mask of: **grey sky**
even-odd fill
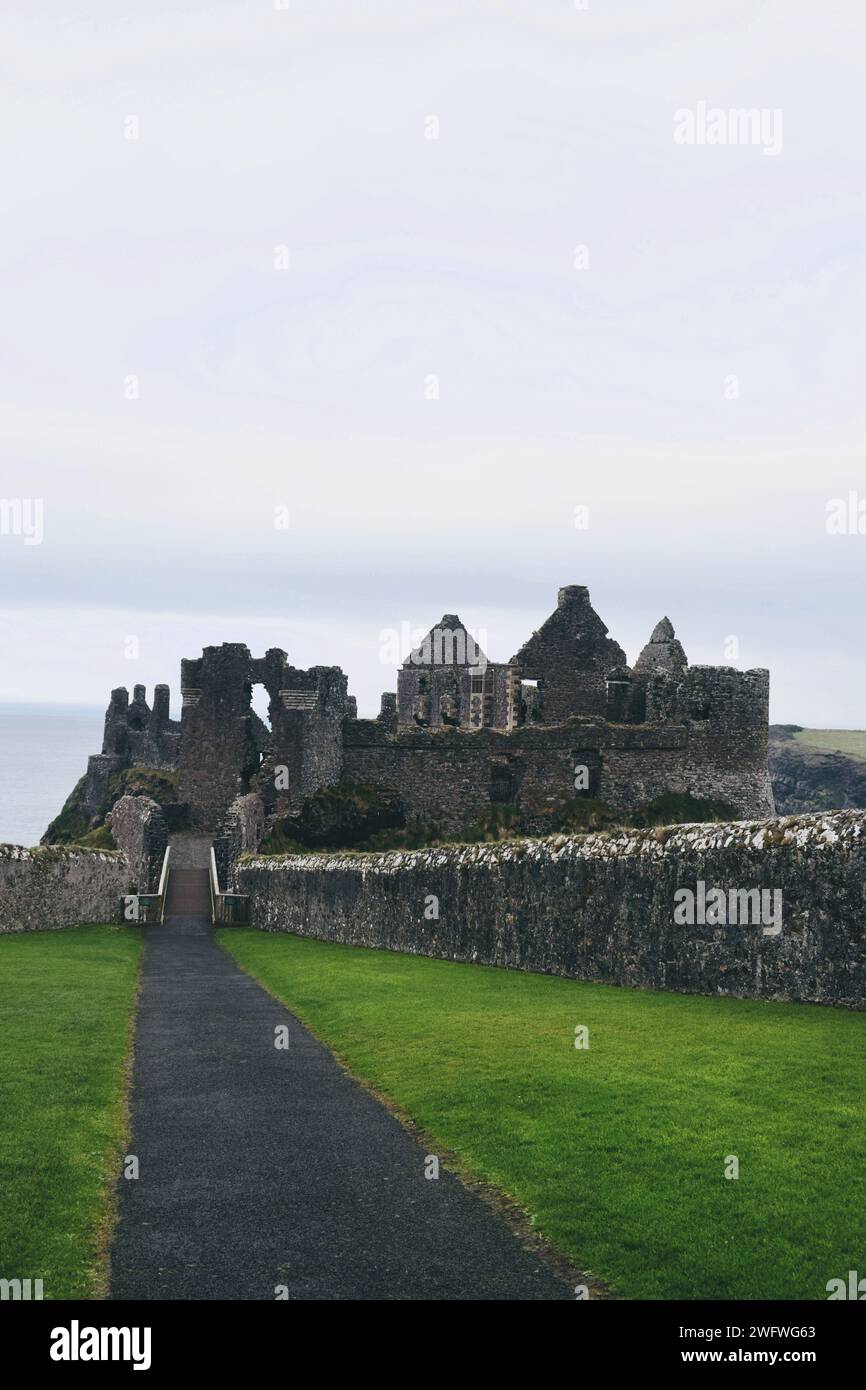
[[[864,502],[864,168],[866,11],[851,3],[588,3],[413,3],[292,0],[287,10],[263,3],[8,4],[2,22],[3,297],[0,498],[44,501],[43,544],[0,534],[0,696],[102,703],[111,685],[169,680],[177,706],[178,660],[211,641],[244,640],[256,651],[281,644],[297,664],[341,663],[366,713],[395,679],[379,658],[383,628],[427,629],[447,610],[485,631],[491,658],[508,658],[554,606],[557,586],[580,581],[632,660],[659,616],[669,613],[692,661],[725,662],[736,636],[739,666],[770,666],[773,718],[823,725],[866,725],[863,604],[866,534],[828,535],[826,503],[854,491]],[[675,112],[699,105],[781,112],[781,147],[675,144]],[[589,507],[589,528],[575,528],[576,506]],[[274,527],[279,506],[289,507],[288,529]],[[126,659],[127,637],[139,638],[139,658]]]

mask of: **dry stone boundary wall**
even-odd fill
[[[390,853],[248,857],[237,865],[237,889],[250,896],[251,924],[264,930],[289,932],[331,941],[641,988],[866,1007],[866,810],[791,817],[762,823],[739,822]],[[782,893],[782,930],[768,935],[761,925],[738,922],[679,924],[674,921],[675,893],[683,887],[697,894],[701,881],[707,890],[765,890]]]
[[[31,848],[0,844],[0,933],[57,929],[81,923],[112,923],[119,920],[121,898],[129,891],[130,871],[126,858],[120,852],[91,850],[82,847],[50,846]]]

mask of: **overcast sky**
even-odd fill
[[[424,3],[413,0],[150,0],[138,6],[5,0],[0,28],[1,269],[0,500],[42,506],[41,544],[8,505],[0,541],[0,698],[104,704],[111,686],[169,681],[178,714],[179,659],[223,639],[286,648],[295,665],[342,664],[365,714],[395,682],[387,631],[424,632],[447,610],[479,630],[490,659],[508,659],[554,607],[559,585],[580,582],[632,661],[662,614],[670,615],[691,661],[770,667],[773,719],[823,726],[866,726],[864,618],[866,531],[828,532],[828,502],[866,503],[864,200],[866,10],[859,1],[622,0]],[[722,144],[699,141],[704,112],[764,111],[763,135]],[[680,142],[684,110],[694,121],[695,143]]]

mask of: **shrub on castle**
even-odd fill
[[[623,824],[640,828],[678,824],[734,821],[739,818],[735,809],[721,798],[697,798],[688,793],[668,792],[637,808],[635,812],[624,820]]]
[[[306,801],[297,815],[286,817],[277,823],[260,848],[263,853],[284,853],[296,850],[353,848],[363,845],[378,832],[400,830],[407,824],[401,799],[392,791],[355,784],[341,784],[333,787],[322,788]]]

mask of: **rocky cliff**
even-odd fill
[[[796,725],[775,725],[770,727],[769,766],[777,811],[781,815],[866,807],[866,759],[847,752],[837,751],[808,742],[810,731]]]

